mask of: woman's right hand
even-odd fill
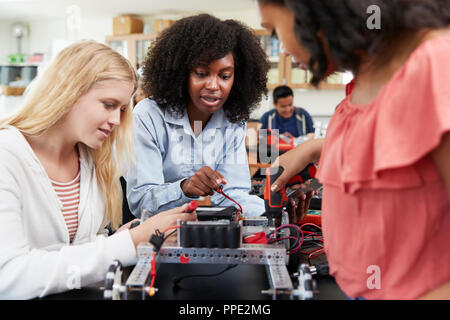
[[[181,184],[181,189],[185,195],[191,198],[201,196],[213,195],[215,190],[217,190],[221,184],[226,184],[227,182],[223,176],[218,172],[207,166],[204,166],[197,171],[193,176],[188,179],[184,180]]]
[[[183,205],[183,206],[175,208],[156,214],[148,219],[138,226],[130,230],[130,233],[135,247],[137,247],[139,243],[144,242],[148,242],[152,234],[154,234],[157,229],[161,232],[170,227],[177,225],[177,220],[179,219],[182,221],[193,221],[197,220],[197,216],[195,211],[191,213],[186,213],[188,206],[188,204]]]

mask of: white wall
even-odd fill
[[[34,21],[30,23],[30,53],[40,52],[41,53],[50,53],[53,40],[69,40],[64,18],[59,20],[45,21]],[[81,19],[81,28],[78,33],[78,40],[85,39],[89,39],[104,42],[106,35],[112,34],[112,19],[102,18],[104,19]]]
[[[66,38],[65,21],[64,19],[59,19],[55,20],[46,21],[48,20],[32,21],[29,24],[30,28],[29,43],[29,48],[28,54],[38,53],[42,53],[46,54],[51,52],[51,47],[54,40],[63,40]]]
[[[262,29],[261,25],[260,24],[259,17],[256,9],[252,9],[250,10],[228,11],[226,11],[215,13],[215,16],[222,19],[234,19],[243,22],[243,23],[251,28],[256,29]]]
[[[29,27],[29,35],[23,39],[22,44],[23,51],[27,54],[40,53],[51,53],[52,44],[54,40],[68,40],[68,36],[67,32],[65,18],[53,20],[39,20],[27,22]],[[112,28],[112,18],[90,19],[81,19],[81,28],[78,34],[78,39],[92,39],[101,42],[105,42],[105,36],[113,33]],[[7,54],[16,53],[16,40],[11,34],[12,21],[0,21],[0,63],[7,63]]]
[[[17,44],[16,39],[12,36],[11,25],[12,23],[9,21],[0,21],[0,64],[1,64],[7,63],[7,55],[9,54],[16,53]],[[29,49],[26,46],[22,45],[23,49],[25,50]]]

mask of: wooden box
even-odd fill
[[[26,88],[27,87],[18,87],[6,86],[2,86],[2,94],[6,96],[21,96],[24,92]]]
[[[154,22],[154,30],[157,35],[165,29],[169,27],[176,22],[174,21],[176,20],[169,20],[159,19],[155,19]]]
[[[113,31],[114,35],[124,35],[136,33],[142,33],[143,31],[143,21],[134,17],[130,15],[122,15],[124,16],[114,17],[113,20]]]

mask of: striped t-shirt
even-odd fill
[[[69,182],[62,183],[51,180],[52,185],[58,197],[62,203],[62,212],[64,219],[66,223],[69,234],[70,242],[72,242],[74,238],[77,231],[78,225],[78,209],[80,197],[80,171],[77,175],[73,180]]]

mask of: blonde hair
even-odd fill
[[[56,124],[64,115],[68,113],[78,99],[89,91],[94,84],[110,79],[129,81],[133,83],[136,91],[137,81],[136,73],[129,61],[106,45],[93,41],[80,41],[62,50],[44,72],[37,82],[33,84],[28,93],[20,110],[10,117],[0,121],[0,129],[9,124],[20,130],[24,135],[35,136],[42,134],[49,128]],[[121,113],[120,126],[114,129],[100,148],[96,150],[86,147],[94,162],[98,184],[105,195],[106,203],[106,219],[110,222],[113,229],[117,229],[122,221],[122,192],[119,180],[129,166],[133,152],[132,147],[132,122],[131,107]],[[114,145],[116,153],[114,155]]]

